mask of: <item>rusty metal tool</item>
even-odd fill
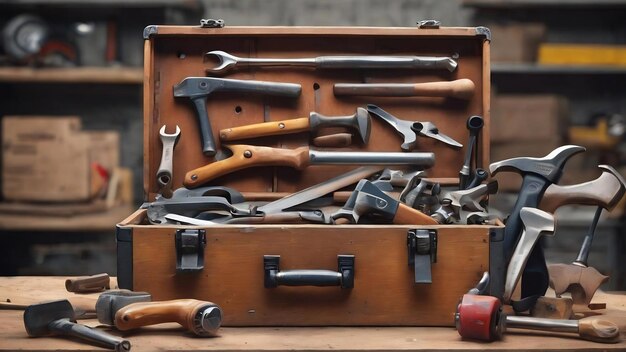
[[[524,207],[537,207],[545,191],[551,184],[556,183],[560,180],[565,163],[574,155],[586,150],[582,147],[573,145],[566,145],[556,149],[543,158],[520,157],[492,163],[489,168],[492,176],[502,172],[517,172],[523,176],[522,185],[515,204],[506,222],[503,241],[505,260],[509,261],[514,250],[522,229],[522,222],[520,216],[520,210]],[[522,281],[522,298],[544,295],[549,285],[549,277],[541,244],[532,251],[527,263]]]
[[[161,143],[163,147],[161,161],[156,176],[160,189],[159,193],[166,197],[171,197],[172,189],[173,167],[173,157],[174,149],[180,137],[181,131],[177,124],[175,133],[171,134],[166,133],[166,125],[163,125],[159,131]]]
[[[610,211],[616,206],[623,197],[626,191],[626,184],[620,173],[609,165],[599,165],[602,173],[597,179],[580,184],[567,186],[551,185],[544,194],[540,207],[545,210],[554,212],[559,206],[566,204],[575,204],[594,205],[598,207],[595,213],[590,227],[584,239],[576,260],[570,264],[557,263],[549,265],[548,270],[550,278],[550,285],[554,290],[558,298],[565,292],[570,292],[574,304],[589,305],[595,292],[609,277],[602,274],[592,267],[588,266],[588,256],[595,232],[603,209]]]
[[[105,290],[110,288],[110,279],[108,273],[103,273],[99,274],[66,279],[65,284],[66,289],[68,292],[81,293],[97,292]]]
[[[489,275],[485,273],[480,285],[472,289],[463,296],[457,307],[455,315],[455,325],[460,337],[487,341],[500,340],[505,332],[510,328],[556,332],[561,332],[577,334],[581,339],[602,343],[617,343],[620,339],[619,327],[611,321],[596,318],[579,320],[537,318],[524,316],[509,316],[502,311],[502,304],[497,297],[483,295],[489,282]]]
[[[189,188],[197,187],[209,181],[234,171],[252,167],[265,166],[287,166],[301,170],[312,164],[371,165],[412,165],[426,168],[432,166],[435,160],[434,153],[427,152],[419,153],[367,152],[339,152],[310,150],[307,146],[294,149],[286,149],[244,145],[223,145],[232,151],[232,156],[220,161],[214,162],[188,172],[185,177],[184,185]]]
[[[309,117],[267,122],[225,129],[220,131],[220,139],[224,142],[243,139],[303,132],[312,131],[316,132],[323,128],[330,127],[345,127],[357,132],[359,139],[363,144],[367,144],[370,135],[371,125],[370,117],[366,109],[361,108],[357,108],[356,114],[344,116],[326,116],[315,112],[311,112]]]
[[[331,219],[335,220],[340,219],[346,219],[353,224],[359,223],[362,218],[372,217],[381,220],[395,224],[419,224],[424,225],[431,224],[437,224],[437,222],[429,216],[402,203],[390,197],[369,181],[364,179],[359,182],[352,194],[344,206],[339,210],[331,215]]]
[[[521,276],[530,254],[542,235],[554,235],[555,221],[553,215],[538,209],[525,207],[520,210],[520,218],[524,226],[522,233],[515,249],[512,255],[507,268],[505,285],[502,299],[503,303],[510,303],[512,294]]]
[[[475,115],[469,117],[467,121],[466,126],[469,131],[469,140],[463,165],[459,173],[459,190],[467,189],[470,183],[476,184],[482,182],[480,179],[476,182],[471,179],[473,178],[482,178],[485,173],[475,173],[471,171],[472,157],[477,155],[478,147],[478,136],[484,125],[484,119],[480,116]]]
[[[340,83],[334,84],[334,96],[368,96],[391,97],[408,97],[413,96],[436,97],[448,97],[465,100],[471,99],[474,95],[475,85],[470,79],[460,79],[452,81],[426,82],[424,83]]]
[[[68,300],[54,301],[36,304],[27,307],[24,313],[24,326],[29,336],[34,337],[58,335],[67,335],[72,336],[89,341],[99,346],[118,351],[129,351],[131,347],[130,342],[102,331],[80,324],[76,323],[73,307]]]
[[[215,66],[207,69],[207,73],[214,74],[221,74],[235,69],[241,67],[306,67],[318,69],[443,69],[453,72],[457,66],[457,61],[449,57],[413,56],[362,56],[358,55],[350,56],[323,56],[308,58],[243,58],[232,55],[223,51],[210,51],[205,54],[205,58],[216,60],[218,64]]]
[[[449,146],[461,149],[462,145],[453,139],[441,133],[433,123],[429,122],[412,121],[399,119],[377,106],[372,104],[367,104],[367,111],[371,114],[380,118],[394,128],[397,132],[403,136],[404,140],[401,146],[403,151],[410,151],[416,148],[417,140],[417,136],[429,137],[444,143]]]
[[[300,84],[246,80],[227,79],[206,77],[187,77],[173,87],[174,97],[178,98],[183,97],[189,98],[195,107],[199,124],[199,130],[201,134],[202,148],[204,156],[213,156],[217,153],[206,105],[206,100],[209,95],[215,92],[233,92],[241,94],[251,94],[275,96],[295,98],[300,96],[301,88]]]

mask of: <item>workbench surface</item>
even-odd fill
[[[523,332],[519,330],[511,330],[502,341],[488,343],[462,340],[453,328],[382,327],[327,327],[293,328],[272,327],[258,328],[222,328],[218,338],[197,338],[179,328],[177,324],[164,324],[140,329],[123,335],[132,343],[132,351],[214,351],[219,350],[280,351],[304,350],[309,351],[378,351],[471,350],[542,351],[571,350],[590,351],[597,350],[626,351],[626,292],[598,292],[593,301],[607,303],[607,309],[595,311],[620,325],[622,342],[615,344],[601,344],[584,341],[567,334],[561,334],[557,337],[541,332]],[[74,305],[95,303],[98,294],[76,295],[65,291],[63,277],[0,277],[0,309],[0,334],[0,350],[101,351],[106,350],[72,339],[53,337],[29,338],[24,330],[21,307],[25,305],[47,300],[69,298]],[[96,319],[80,320],[88,326],[99,326]],[[111,331],[114,335],[122,336],[121,332]]]

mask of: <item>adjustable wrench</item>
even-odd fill
[[[166,134],[166,125],[163,125],[159,132],[161,142],[163,146],[161,161],[156,175],[157,177],[157,182],[160,187],[160,194],[167,198],[171,197],[173,166],[173,152],[180,136],[181,131],[178,125],[176,127],[176,132],[173,134]]]

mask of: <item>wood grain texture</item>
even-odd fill
[[[475,85],[470,79],[461,79],[452,81],[442,81],[418,83],[377,83],[355,84],[340,83],[334,85],[334,90],[335,95],[340,96],[344,95],[349,96],[376,96],[399,97],[421,96],[424,97],[448,97],[467,100],[471,99],[475,90]]]
[[[194,317],[199,309],[207,305],[214,305],[210,302],[188,299],[180,299],[171,301],[159,302],[139,302],[124,307],[117,311],[115,315],[115,326],[120,330],[130,330],[145,326],[171,322],[178,323],[186,329],[193,331],[194,327]]]
[[[132,342],[132,351],[138,352],[147,351],[288,351],[305,350],[310,352],[319,351],[432,351],[436,350],[475,351],[489,350],[502,351],[626,351],[626,292],[599,292],[594,297],[594,302],[606,302],[609,309],[591,312],[594,316],[584,319],[597,319],[600,313],[602,318],[620,325],[623,340],[617,344],[599,344],[571,337],[572,334],[552,334],[537,332],[526,334],[514,329],[500,341],[489,343],[461,339],[453,327],[286,327],[221,328],[218,338],[204,339],[196,338],[178,325],[171,323],[143,328],[139,331],[130,334],[101,326],[95,319],[80,321],[85,324],[108,332],[114,335],[127,337]],[[22,310],[0,310],[0,351],[92,351],[101,349],[77,340],[57,337],[29,338],[23,326]],[[27,296],[37,297],[35,302],[77,296],[64,290],[64,277],[0,277],[0,293],[3,301],[8,298],[25,303]]]
[[[438,225],[437,221],[431,217],[420,211],[412,208],[400,202],[393,221],[394,224],[409,224],[432,225]]]
[[[229,141],[268,136],[304,132],[309,131],[310,126],[308,117],[303,118],[298,118],[287,120],[275,121],[236,127],[221,130],[219,134],[222,142]]]
[[[406,239],[408,226],[322,226],[291,225],[287,226],[234,226],[207,228],[204,271],[193,274],[175,274],[174,228],[160,228],[145,226],[135,226],[133,231],[134,289],[150,292],[155,300],[190,298],[213,301],[224,310],[224,326],[289,325],[453,325],[453,316],[459,297],[473,286],[488,268],[488,227],[476,226],[471,228],[455,226],[438,227],[438,262],[432,265],[433,285],[415,285],[413,268],[408,266]],[[281,255],[280,270],[307,269],[337,270],[337,258],[339,254],[355,254],[355,285],[353,289],[341,289],[337,287],[281,287],[265,290],[263,282],[263,255]]]

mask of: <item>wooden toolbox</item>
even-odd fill
[[[201,226],[148,224],[145,209],[140,209],[117,226],[118,281],[121,288],[150,292],[155,300],[193,298],[212,301],[222,306],[224,326],[292,326],[359,325],[451,326],[459,298],[476,284],[486,270],[491,274],[490,295],[501,296],[505,270],[501,252],[502,227],[482,225],[404,225],[382,224],[331,225],[309,224],[260,224]],[[416,152],[435,152],[435,166],[427,170],[427,176],[448,185],[456,183],[464,159],[468,137],[466,122],[469,116],[481,115],[485,123],[478,145],[479,154],[478,167],[486,168],[489,163],[489,105],[490,99],[489,30],[482,28],[272,27],[237,27],[209,28],[185,26],[150,26],[145,29],[144,128],[144,187],[147,201],[153,201],[159,190],[156,178],[162,151],[159,130],[165,124],[171,132],[177,124],[182,132],[174,153],[173,188],[182,187],[186,172],[217,160],[203,155],[196,112],[189,98],[174,98],[173,87],[187,77],[206,77],[206,69],[215,65],[203,55],[211,50],[220,50],[240,57],[277,58],[301,58],[336,55],[448,56],[459,62],[453,72],[443,69],[316,69],[292,67],[247,67],[230,72],[223,78],[295,83],[301,85],[301,94],[296,98],[275,97],[231,92],[213,93],[206,100],[206,107],[217,147],[220,151],[219,130],[256,123],[305,117],[314,111],[328,116],[353,115],[358,107],[375,104],[401,119],[433,122],[440,131],[463,144],[464,148],[456,149],[429,138],[418,137]],[[231,187],[241,192],[295,192],[356,168],[352,165],[314,165],[301,170],[277,166],[249,168],[234,172],[206,183]],[[340,97],[333,94],[334,83],[414,83],[470,79],[476,86],[470,100],[436,97]],[[334,271],[351,275],[352,285],[320,287],[314,286],[291,286],[265,287],[267,255],[280,256],[280,271],[303,269]],[[427,266],[432,269],[432,283],[415,283],[415,271],[428,269],[414,265],[407,236],[416,229],[437,235],[436,260]],[[349,147],[332,149],[339,151],[401,152],[402,138],[392,127],[373,116],[371,134],[367,145],[354,141]],[[311,133],[303,133],[251,139],[232,143],[291,149],[310,145]],[[206,245],[183,249],[176,241],[176,232],[205,233]],[[203,260],[203,268],[190,272],[177,272],[177,256],[182,254]],[[323,130],[322,134],[345,131],[340,128]]]

